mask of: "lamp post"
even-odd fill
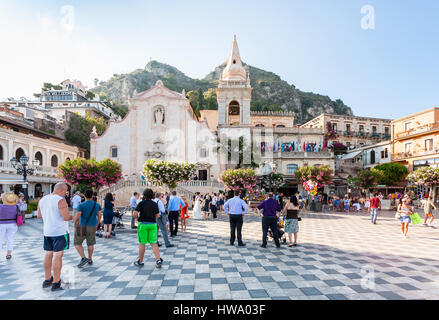
[[[14,157],[10,159],[12,165],[16,170],[18,174],[23,176],[23,180],[24,184],[22,185],[24,190],[24,194],[26,203],[28,203],[28,195],[27,180],[27,176],[29,175],[33,175],[35,170],[34,168],[28,168],[28,165],[29,157],[24,154],[20,157],[19,161]],[[33,160],[32,163],[35,167],[39,165],[39,161],[37,160]]]

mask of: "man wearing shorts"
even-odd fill
[[[68,221],[72,220],[72,216],[70,215],[67,203],[64,197],[68,189],[66,183],[57,183],[54,188],[52,193],[43,197],[39,202],[37,210],[39,219],[43,219],[44,245],[45,255],[44,260],[45,280],[43,283],[43,288],[47,288],[51,286],[51,291],[63,290],[61,283],[62,257],[65,250],[69,249],[69,230]]]
[[[96,232],[98,221],[101,221],[102,211],[101,206],[92,200],[93,196],[93,191],[88,189],[85,193],[86,201],[78,205],[76,214],[74,220],[74,244],[77,251],[81,257],[81,261],[77,266],[81,268],[88,263],[89,265],[93,265],[92,257],[94,249],[94,245],[96,244]],[[84,249],[82,245],[85,239],[86,240],[88,251],[88,258],[85,257]]]
[[[431,227],[434,220],[433,209],[435,210],[437,209],[435,205],[431,196],[429,196],[425,198],[422,204],[423,204],[425,217],[424,221],[424,225],[427,226]],[[427,221],[430,219],[430,222]]]
[[[139,245],[139,255],[138,260],[133,264],[140,267],[144,266],[143,260],[144,258],[146,244],[149,243],[156,258],[156,267],[161,268],[163,261],[160,256],[159,248],[157,242],[157,235],[158,231],[157,226],[157,219],[160,218],[160,212],[157,203],[153,201],[154,197],[154,192],[150,189],[146,189],[143,194],[144,198],[137,206],[133,214],[136,219],[138,219],[138,226],[137,233]]]

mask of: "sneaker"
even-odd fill
[[[156,262],[156,268],[161,268],[162,266],[163,260],[161,257],[159,261],[158,259]]]
[[[268,247],[266,245],[261,245],[260,247],[264,248]]]
[[[172,244],[170,244],[166,246],[166,248],[170,248],[175,246]]]
[[[53,278],[52,276],[49,280],[44,280],[42,286],[43,288],[47,288],[51,286],[52,286]]]
[[[52,283],[52,286],[51,291],[57,291],[64,290],[61,286],[61,280],[58,282],[56,282]]]
[[[237,245],[240,247],[244,247],[247,245],[244,243],[242,243]]]
[[[88,259],[88,263],[89,265],[93,265],[93,261],[90,259]]]
[[[139,267],[143,267],[144,265],[144,263],[142,262],[139,261],[141,260],[136,260],[138,261],[134,262],[134,265]]]
[[[81,268],[87,264],[88,263],[88,259],[84,257],[85,258],[82,258],[80,262],[77,266],[80,268]]]

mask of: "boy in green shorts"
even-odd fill
[[[149,243],[151,246],[156,259],[156,267],[161,268],[163,261],[160,256],[159,248],[157,244],[157,228],[156,219],[160,217],[160,214],[157,203],[153,201],[154,197],[154,192],[150,189],[146,189],[143,194],[144,198],[137,206],[133,214],[135,219],[138,219],[138,224],[137,235],[139,243],[139,255],[138,260],[133,264],[140,267],[144,266],[143,260],[144,258],[146,244]]]

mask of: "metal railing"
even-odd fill
[[[430,123],[432,124],[427,124],[422,126],[401,132],[395,134],[395,139],[403,138],[414,135],[424,133],[435,130],[439,130],[439,123]]]
[[[49,174],[55,176],[56,176],[57,171],[57,167],[37,166],[33,168],[35,168],[35,173],[38,174]],[[0,160],[0,171],[15,172],[16,172],[16,169],[15,169],[10,161]]]

